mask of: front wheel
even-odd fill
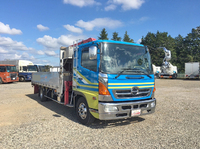
[[[77,102],[75,110],[76,112],[77,118],[81,123],[85,125],[89,125],[93,122],[94,122],[95,119],[91,114],[89,110],[88,104],[87,103],[85,99],[86,98],[80,97]]]
[[[19,77],[19,81],[22,82],[26,81],[25,80],[25,78],[23,77]]]
[[[176,79],[177,78],[177,74],[175,74],[177,73],[173,74],[173,78]]]
[[[0,84],[4,83],[3,82],[1,78],[0,79]]]

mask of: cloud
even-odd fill
[[[92,31],[94,28],[95,27],[101,28],[104,27],[112,29],[115,28],[122,26],[124,24],[121,21],[117,20],[113,20],[109,18],[97,18],[91,21],[86,22],[82,20],[79,20],[76,24],[76,26],[84,28],[89,31]]]
[[[110,5],[106,7],[105,6],[105,11],[115,10],[117,6],[113,4]]]
[[[9,52],[1,47],[0,48],[0,52],[1,54],[5,54]]]
[[[138,39],[136,43],[140,44],[142,40],[140,39]]]
[[[37,26],[38,30],[43,31],[49,30],[49,28],[44,26],[40,24],[38,25]]]
[[[58,39],[58,43],[61,45],[68,46],[73,45],[73,44],[75,41],[81,39],[79,40],[83,40],[87,38],[86,36],[82,35],[77,36],[69,35],[61,35]]]
[[[53,51],[45,51],[45,54],[49,56],[57,56],[59,54],[57,54]]]
[[[0,22],[0,34],[8,34],[13,35],[22,34],[22,31],[14,28],[11,29],[9,25],[7,24],[5,25],[4,23]]]
[[[82,29],[72,26],[67,24],[68,25],[63,25],[64,27],[65,28],[70,31],[73,32],[78,33],[82,33],[83,32]]]
[[[106,7],[105,8],[106,11],[117,9],[116,8],[117,5],[121,5],[123,10],[125,11],[128,10],[135,9],[139,9],[145,1],[143,0],[110,0],[106,3],[110,4]]]
[[[146,21],[150,19],[149,17],[142,17],[138,20],[141,22],[142,22]]]
[[[11,38],[7,37],[1,37],[0,35],[0,47],[8,50],[19,50],[24,51],[33,50],[33,48],[29,48],[25,46],[22,42],[13,41]]]
[[[101,5],[101,3],[97,2],[94,0],[63,0],[64,4],[69,4],[80,7],[88,6],[97,5]]]
[[[36,54],[41,55],[42,55],[46,54],[42,51],[40,50],[36,52],[38,53]]]
[[[57,44],[57,39],[56,38],[52,38],[52,37],[48,35],[44,35],[44,37],[40,38],[39,37],[36,41],[40,44],[44,46],[48,49],[48,48],[55,49],[59,47],[58,42]]]
[[[21,59],[21,55],[15,54],[14,55],[13,59]],[[11,59],[12,59],[12,58],[11,57]]]
[[[45,47],[45,49],[49,49],[51,51],[55,50],[59,50],[61,46],[68,46],[72,45],[75,40],[80,39],[86,39],[86,36],[80,35],[81,36],[66,35],[62,35],[58,38],[52,38],[52,37],[48,35],[44,35],[44,37],[40,38],[39,37],[36,41],[41,45]]]
[[[3,56],[4,57],[0,56],[0,60],[9,60],[7,59],[14,60],[19,59],[30,60],[34,60],[35,58],[34,57],[29,55],[30,54],[26,52],[20,53],[16,51],[10,50],[8,51],[7,49],[5,54],[4,49],[2,50],[0,47],[0,54],[3,50]]]

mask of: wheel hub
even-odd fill
[[[87,109],[85,104],[83,103],[81,103],[78,108],[78,113],[81,118],[84,119],[87,117]]]

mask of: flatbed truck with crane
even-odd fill
[[[156,98],[154,97],[155,91],[155,80],[152,68],[151,60],[148,48],[145,46],[140,44],[108,40],[97,40],[92,38],[79,42],[77,41],[72,45],[68,47],[60,47],[60,57],[59,61],[60,65],[60,72],[38,72],[32,74],[32,85],[34,88],[34,93],[39,95],[40,100],[43,101],[50,99],[66,106],[75,108],[76,115],[79,122],[85,125],[91,124],[95,119],[106,120],[124,119],[154,113],[156,105]]]

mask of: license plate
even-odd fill
[[[136,109],[138,110],[132,110],[131,112],[131,116],[137,116],[141,114],[141,109]]]
[[[12,79],[15,80],[15,78]]]

